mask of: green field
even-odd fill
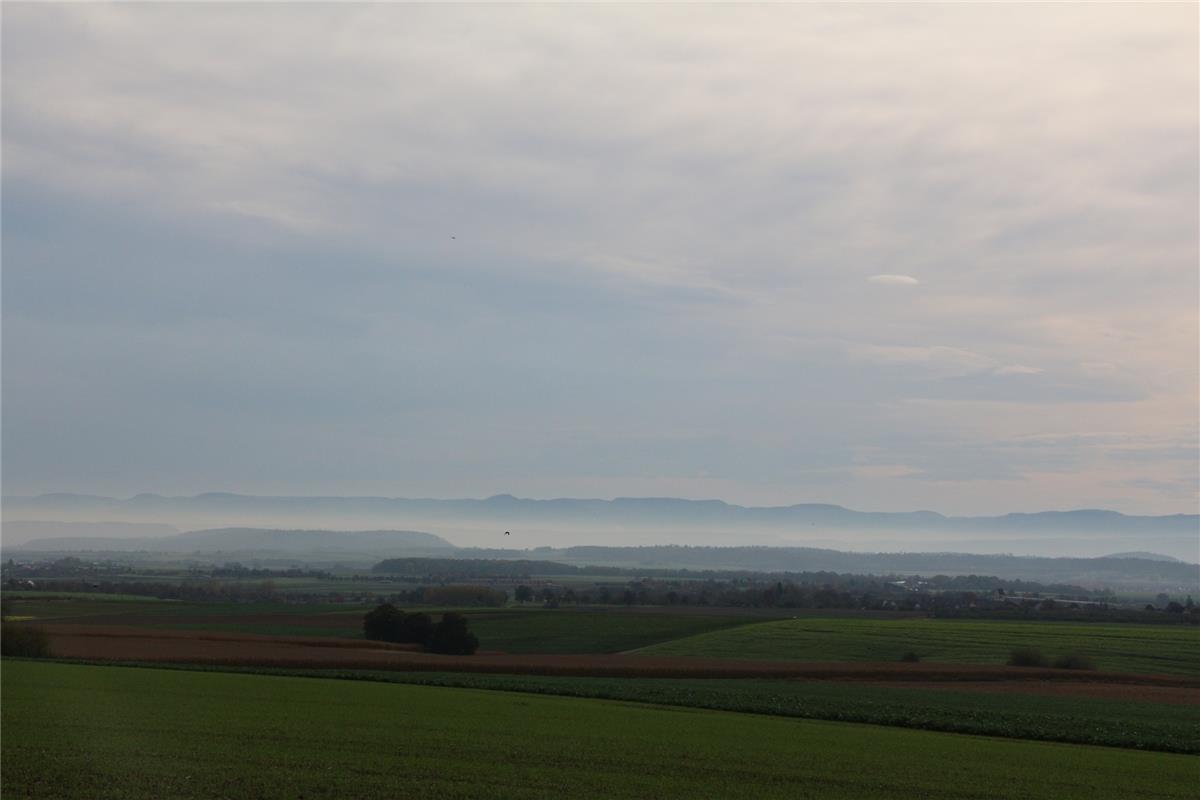
[[[657,613],[580,609],[539,610],[466,611],[473,632],[478,636],[483,648],[514,653],[552,653],[557,654],[621,652],[655,643],[738,626],[759,620],[753,617],[716,615]]]
[[[906,619],[891,620],[802,618],[767,622],[710,632],[644,647],[637,652],[645,654],[816,661],[897,661],[906,651],[915,651],[923,661],[1003,664],[1014,647],[1033,646],[1052,658],[1066,653],[1080,653],[1090,657],[1101,670],[1200,676],[1200,628],[1185,625],[1157,626],[1113,624]]]
[[[809,681],[730,679],[626,679],[456,673],[376,673],[370,677],[396,682],[620,700],[835,721],[854,722],[961,733],[1200,754],[1200,706],[1082,697],[1062,697],[1012,693],[1001,694]]]
[[[370,797],[755,797],[888,798],[1181,798],[1193,796],[1199,761],[1192,756],[1008,740],[869,726],[512,693],[316,679],[8,661],[2,670],[4,743],[0,785],[4,797],[110,798],[205,797],[313,798]]]
[[[1200,706],[1108,698],[1064,697],[1016,693],[993,693],[822,681],[744,679],[606,678],[495,674],[231,667],[137,665],[143,667],[383,682],[594,698],[822,720],[861,723],[990,736],[1200,754]]]
[[[1036,647],[1051,658],[1069,653],[1086,654],[1101,670],[1200,676],[1200,629],[1195,626],[903,618],[892,619],[810,616],[772,621],[726,609],[711,612],[582,607],[552,610],[537,608],[463,609],[483,649],[517,653],[579,654],[636,651],[644,654],[817,661],[897,661],[904,652],[915,651],[923,661],[1003,664],[1015,647]],[[103,616],[108,624],[134,624],[186,630],[209,630],[267,635],[361,637],[361,619],[368,607],[342,604],[305,605],[167,602],[149,600],[116,602],[88,598],[65,600],[23,598],[12,604],[12,614],[37,620],[85,621]],[[450,609],[410,607],[434,615]],[[311,618],[297,625],[296,617]]]

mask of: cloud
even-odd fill
[[[888,285],[917,285],[920,283],[916,278],[906,275],[880,274],[868,278],[868,280],[874,283]]]
[[[853,357],[882,365],[900,366],[911,369],[917,369],[939,376],[948,376],[978,374],[989,370],[994,363],[994,359],[968,349],[941,345],[929,346],[867,345],[851,344],[849,350]]]
[[[868,476],[881,498],[951,511],[1005,510],[1015,494],[986,480],[1055,466],[1051,452],[954,458],[936,453],[1021,435],[1120,434],[1131,448],[1195,423],[1197,343],[1197,10],[1191,5],[890,6],[873,13],[838,5],[511,7],[323,5],[13,5],[3,25],[4,455],[8,491],[340,490],[441,495],[586,491],[600,469],[613,494],[638,494],[648,474],[663,484],[704,469],[758,501],[816,499],[855,505],[854,453],[879,447],[876,463],[982,477],[967,494],[881,473]],[[1027,484],[1021,497],[1085,505],[1111,481],[1180,469],[1153,448],[1140,460],[1080,457],[1073,483]],[[805,483],[822,470],[844,470],[846,483]],[[329,459],[304,459],[315,442]]]

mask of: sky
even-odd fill
[[[1198,7],[1194,4],[721,6],[5,5],[3,11],[3,490],[8,496],[60,491],[126,496],[141,492],[436,497],[678,496],[759,505],[826,501],[864,510],[934,509],[951,515],[1098,507],[1138,514],[1197,513],[1200,207]]]

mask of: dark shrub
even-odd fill
[[[1011,666],[1032,667],[1044,667],[1048,666],[1048,661],[1046,657],[1040,650],[1031,647],[1015,648],[1010,652],[1010,657],[1007,663]]]
[[[433,652],[449,654],[472,654],[478,649],[478,639],[468,631],[466,618],[460,614],[449,612],[444,614],[442,619],[434,628],[427,648]]]
[[[396,642],[402,641],[401,637],[405,614],[390,603],[385,603],[364,615],[363,623],[364,637],[369,640]]]
[[[1060,656],[1053,661],[1053,667],[1060,669],[1093,670],[1097,669],[1095,663],[1087,656],[1077,653],[1071,653]]]
[[[47,657],[51,655],[48,636],[43,629],[22,625],[15,625],[10,623],[2,626],[0,630],[0,654],[8,656],[41,657]]]
[[[424,613],[414,613],[404,616],[400,626],[399,642],[426,644],[429,642],[434,630],[434,624],[430,616]]]
[[[920,662],[920,657],[915,651],[907,651],[900,657],[900,661],[912,663]]]

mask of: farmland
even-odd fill
[[[472,627],[488,649],[512,653],[598,653],[619,652],[673,639],[760,621],[760,615],[717,613],[708,614],[618,610],[514,608],[499,610],[464,609]],[[167,629],[220,631],[236,633],[297,636],[329,636],[353,638],[362,636],[362,615],[368,608],[333,604],[320,605],[167,603],[159,601],[108,603],[90,598],[75,600],[49,600],[29,598],[19,600],[17,613],[40,622],[80,624],[133,625]],[[417,609],[436,613],[438,609]]]
[[[810,792],[831,797],[1080,797],[1180,795],[1175,776],[1195,771],[1200,745],[1200,653],[1194,626],[956,620],[815,612],[786,620],[764,610],[578,607],[465,609],[483,649],[473,656],[440,655],[362,638],[363,607],[345,604],[209,603],[24,597],[9,608],[46,629],[54,655],[82,663],[4,660],[4,796],[97,796],[161,796],[160,783],[178,797],[239,796],[545,796],[571,790],[606,796],[729,796],[739,787],[757,797]],[[1090,654],[1099,671],[1006,667],[1012,647]],[[437,766],[456,755],[474,760],[460,772]],[[71,768],[50,772],[38,752]],[[30,720],[44,706],[49,724],[35,727]],[[920,653],[919,664],[899,661],[907,649]],[[1021,759],[1022,768],[1004,773],[1004,759]],[[852,765],[870,751],[871,772]]]
[[[1200,692],[1163,690],[1159,696],[1123,688],[1127,696],[1140,698],[1065,696],[1038,694],[1033,686],[1020,693],[994,693],[948,689],[874,686],[833,681],[674,679],[618,679],[515,675],[486,675],[454,673],[385,673],[386,679],[411,683],[600,698],[804,718],[854,722],[1004,737],[1081,743],[1200,754]]]
[[[513,653],[608,653],[629,650],[655,643],[717,630],[723,630],[758,621],[755,617],[744,616],[568,610],[540,611],[478,612],[468,614],[473,628],[490,649]]]
[[[1200,755],[1200,690],[1192,688],[1099,683],[1007,682],[1002,681],[875,685],[858,682],[753,679],[617,678],[540,675],[253,667],[202,667],[183,665],[175,669],[211,669],[244,673],[451,687],[625,701],[801,718],[863,723],[1010,738],[1089,744]]]
[[[1090,657],[1101,670],[1200,676],[1200,634],[1190,626],[1144,626],[1125,624],[978,621],[923,619],[837,619],[802,618],[765,622],[668,641],[640,649],[641,654],[814,661],[896,661],[906,652],[915,651],[923,661],[1003,664],[1014,647],[1035,647],[1052,656],[1075,652]]]
[[[16,797],[382,797],[386,796],[535,797],[575,794],[611,797],[714,796],[869,798],[949,797],[1158,798],[1189,797],[1194,787],[1196,759],[1180,755],[994,739],[931,732],[515,693],[316,679],[20,662],[8,662],[3,671],[3,794]]]
[[[915,651],[924,662],[1003,665],[1014,647],[1037,647],[1050,657],[1075,652],[1090,657],[1100,670],[1110,671],[1200,676],[1200,633],[1192,626],[937,619],[914,617],[882,618],[813,612],[794,618],[776,619],[734,609],[568,608],[550,610],[520,607],[503,609],[463,609],[485,650],[518,654],[576,654],[630,652],[646,655],[822,662],[897,661],[905,652]],[[39,623],[109,625],[285,636],[323,636],[361,639],[361,619],[367,607],[342,604],[253,604],[141,601],[107,602],[99,599],[55,600],[21,598],[11,612]],[[414,607],[435,614],[443,609]]]

